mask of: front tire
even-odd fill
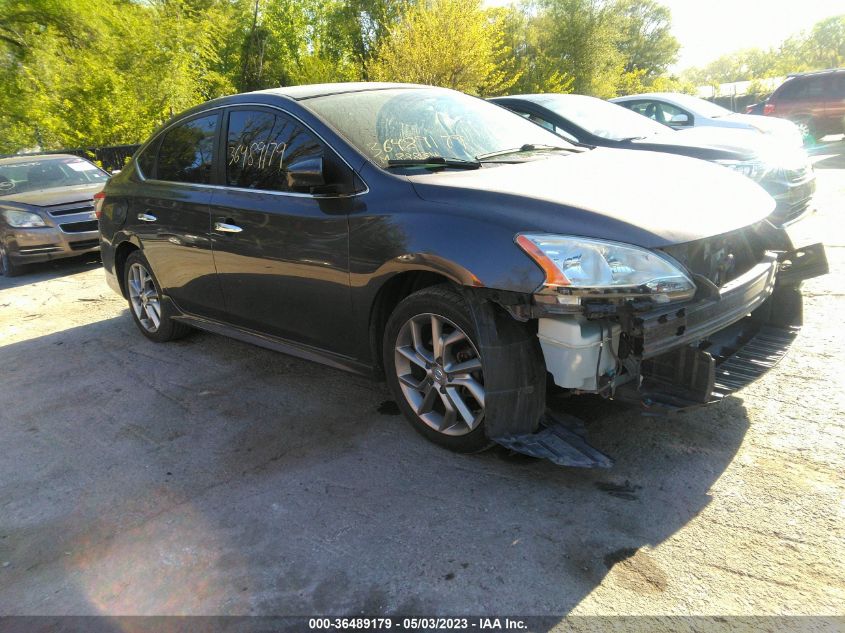
[[[173,320],[169,305],[163,298],[161,289],[146,259],[140,251],[134,251],[127,257],[124,267],[124,285],[131,315],[138,329],[148,338],[156,342],[165,342],[181,338],[190,332],[190,328],[186,325]]]
[[[383,359],[388,384],[402,412],[416,430],[429,440],[456,452],[471,453],[483,450],[493,445],[485,433],[484,420],[485,412],[484,365],[478,350],[477,336],[469,308],[461,295],[447,286],[433,286],[416,292],[400,302],[388,320],[384,336]]]
[[[13,277],[19,275],[21,272],[21,267],[13,262],[10,256],[3,240],[0,237],[0,276]]]

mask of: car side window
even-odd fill
[[[687,111],[665,102],[652,102],[653,108],[647,106],[646,115],[660,123],[668,125],[691,125],[693,120],[692,115]]]
[[[778,91],[777,98],[793,101],[801,100],[816,99],[821,97],[825,94],[826,81],[827,77],[822,76],[816,77],[808,77],[794,78],[784,84],[782,89]]]
[[[218,118],[217,114],[198,118],[176,125],[165,133],[160,144],[156,169],[156,179],[165,181],[204,184],[209,184],[211,180],[213,152],[217,128]]]
[[[160,138],[157,138],[141,152],[137,159],[137,163],[141,171],[142,175],[146,178],[155,178],[155,168],[156,156],[159,146]]]
[[[289,165],[302,159],[323,157],[324,152],[322,144],[303,126],[291,118],[261,110],[234,110],[229,113],[227,139],[226,183],[230,186],[243,188],[285,192],[290,191],[286,171]]]

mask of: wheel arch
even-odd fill
[[[369,326],[370,351],[375,371],[379,376],[383,373],[382,352],[384,332],[388,319],[396,307],[401,301],[415,292],[427,287],[448,283],[457,287],[461,285],[460,280],[443,272],[420,268],[407,270],[392,275],[380,286],[370,307]]]
[[[125,285],[125,264],[127,259],[131,253],[136,251],[141,250],[140,245],[130,238],[119,243],[114,252],[114,269],[122,295],[125,299],[127,296]]]

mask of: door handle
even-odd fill
[[[242,228],[233,224],[224,223],[222,222],[216,222],[214,225],[214,230],[218,232],[227,233],[238,233],[242,232]]]
[[[146,213],[140,213],[137,215],[137,219],[144,222],[153,222],[157,221],[157,217],[153,215]]]

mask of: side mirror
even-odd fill
[[[680,113],[673,116],[670,120],[670,124],[675,125],[679,125],[683,126],[690,125],[690,120],[688,115],[684,113]]]
[[[312,157],[295,161],[287,166],[286,173],[288,187],[293,190],[300,189],[310,190],[311,188],[318,187],[325,185],[324,168],[322,157]]]
[[[115,176],[121,173],[121,169],[116,169],[109,172],[108,172],[111,176]]]

